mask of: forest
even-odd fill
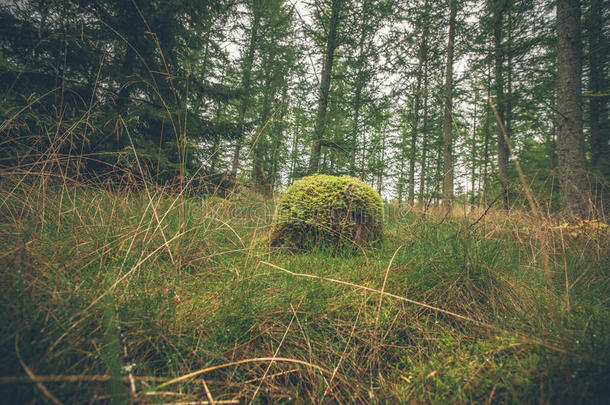
[[[270,403],[604,403],[610,395],[610,6],[603,0],[11,0],[0,2],[0,245],[0,403],[159,403],[192,404]]]

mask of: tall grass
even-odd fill
[[[395,208],[386,219],[386,236],[382,247],[357,253],[299,252],[270,249],[267,241],[274,205],[244,194],[235,194],[226,199],[185,194],[183,203],[175,192],[151,186],[148,192],[136,188],[108,189],[91,185],[50,182],[43,187],[36,181],[8,178],[2,184],[1,328],[0,388],[4,399],[17,403],[36,403],[51,396],[63,403],[231,401],[240,402],[461,402],[602,402],[609,392],[608,232],[591,228],[578,236],[565,235],[554,223],[491,212],[473,226],[478,218],[476,214],[446,217]],[[542,248],[549,249],[550,280],[540,259]],[[545,233],[551,243],[541,247],[539,233]]]
[[[584,226],[577,232],[565,233],[552,218],[533,218],[526,213],[459,209],[450,217],[427,206],[424,212],[393,206],[387,212],[384,243],[376,249],[343,252],[271,250],[268,239],[274,210],[273,204],[237,190],[224,198],[197,193],[198,174],[187,179],[182,162],[179,187],[157,187],[133,153],[133,171],[112,177],[112,183],[86,182],[79,171],[83,160],[94,158],[77,154],[86,137],[75,129],[87,123],[87,115],[69,128],[11,140],[16,150],[29,151],[32,145],[50,145],[42,154],[19,155],[16,166],[0,168],[0,401],[8,403],[233,403],[310,402],[403,403],[602,403],[608,398],[610,385],[609,230]],[[0,125],[1,132],[19,126],[19,112]],[[183,157],[187,125],[174,134]],[[127,130],[124,120],[116,118],[117,131]]]

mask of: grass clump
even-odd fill
[[[284,245],[301,248],[322,247],[338,247],[342,245],[367,245],[381,240],[382,234],[383,203],[378,193],[365,183],[349,176],[341,177],[317,174],[300,179],[287,189],[279,203],[277,210],[277,219],[271,240],[271,246],[280,246]]]

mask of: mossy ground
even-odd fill
[[[2,196],[0,302],[0,394],[3,401],[28,404],[48,402],[48,396],[27,377],[24,367],[40,378],[47,391],[63,403],[91,403],[122,402],[157,403],[208,400],[205,385],[214,399],[261,403],[286,402],[431,403],[602,403],[608,399],[610,382],[609,253],[607,235],[568,237],[551,231],[546,278],[536,232],[546,232],[545,225],[491,214],[471,228],[477,216],[445,217],[394,209],[386,213],[384,243],[363,251],[334,254],[325,251],[297,253],[260,244],[261,237],[270,233],[274,206],[255,199],[185,199],[156,192],[110,192],[86,188],[39,191],[40,187],[3,189]],[[226,366],[156,389],[162,382],[220,364]],[[443,312],[389,296],[382,297],[375,289],[448,311]],[[133,392],[128,375],[134,376]]]

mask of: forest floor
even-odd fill
[[[604,403],[610,396],[610,257],[608,230],[596,222],[568,228],[550,220],[533,219],[525,212],[464,213],[460,208],[450,217],[387,206],[384,241],[378,248],[348,252],[299,252],[270,249],[267,242],[273,215],[273,204],[239,194],[226,199],[177,196],[151,190],[112,192],[81,186],[45,186],[16,184],[2,186],[0,218],[0,391],[0,402],[13,403],[213,403],[458,403]]]

